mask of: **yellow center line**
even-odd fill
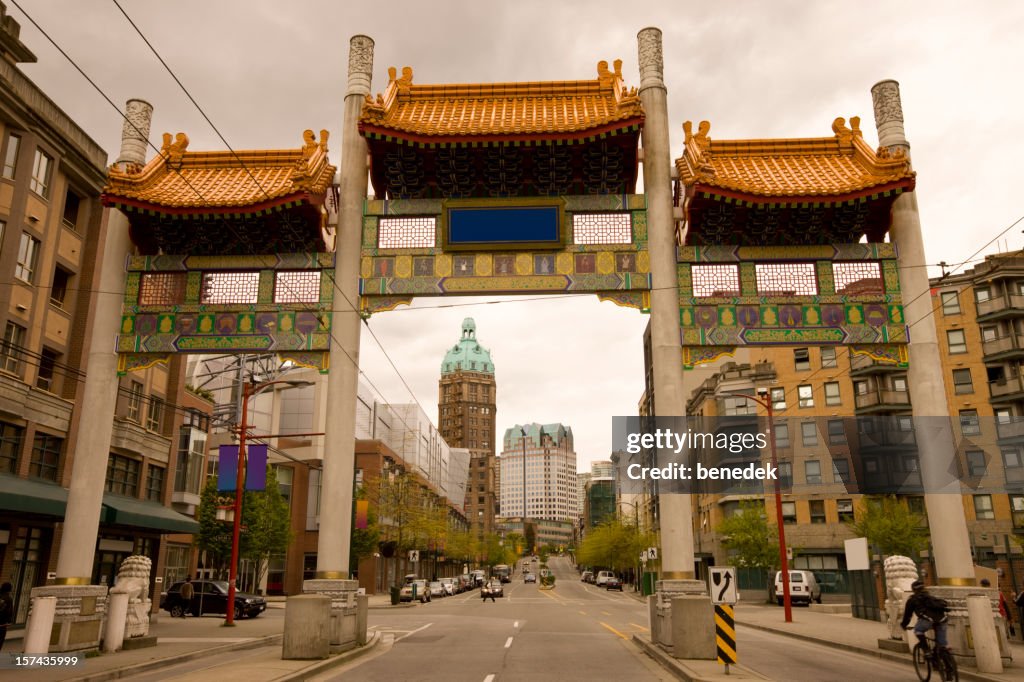
[[[584,616],[588,614],[584,611],[580,610],[579,613]]]
[[[630,625],[641,630],[648,632],[650,632],[649,628],[643,626],[638,624],[633,623],[629,623],[629,625]]]
[[[602,615],[610,616],[611,614],[609,612],[605,611],[601,611]]]
[[[541,593],[560,604],[565,605],[565,602],[556,597],[548,591],[542,591]]]
[[[601,625],[613,633],[624,639],[628,640],[629,637],[611,626],[603,622],[598,621]]]

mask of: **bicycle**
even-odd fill
[[[929,630],[925,635],[925,642],[918,642],[913,649],[913,660],[916,674],[921,682],[929,682],[933,669],[938,673],[940,679],[955,682],[959,681],[957,665],[955,658],[948,647],[940,648],[935,646],[934,630]]]

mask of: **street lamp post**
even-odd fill
[[[246,445],[248,409],[248,399],[273,384],[288,384],[294,387],[313,385],[312,382],[304,381],[276,380],[257,384],[244,383],[242,390],[238,455],[236,465],[236,479],[232,536],[232,546],[229,570],[229,581],[227,603],[225,610],[225,626],[234,626],[236,585],[238,569],[239,541],[246,466]]]
[[[526,539],[527,510],[526,495],[527,478],[526,451],[526,444],[527,432],[524,425],[521,428],[522,457],[523,491],[522,518],[524,542],[525,545]]]
[[[779,476],[774,477],[774,493],[779,541],[780,564],[782,579],[785,622],[792,622],[792,614],[788,560],[782,511],[782,503]],[[777,471],[778,465],[773,418],[773,409],[770,397],[763,399],[754,395],[729,391],[726,395],[736,397],[742,397],[755,402],[766,408],[772,467]]]

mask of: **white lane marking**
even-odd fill
[[[403,639],[423,630],[424,630],[432,625],[432,623],[428,623],[418,628],[408,632],[400,637],[396,638],[395,642],[401,641]]]
[[[495,674],[491,674],[484,678],[484,682],[492,682],[495,678]]]
[[[514,628],[518,628],[519,626],[519,621],[515,621],[514,624]]]
[[[514,638],[510,636],[511,637],[508,637],[504,648],[510,648]]]

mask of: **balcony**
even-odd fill
[[[867,355],[857,354],[850,354],[850,364],[851,366],[850,375],[854,377],[877,373],[898,372],[906,372],[907,368],[894,363],[881,362],[874,359]]]
[[[1008,296],[1000,296],[981,302],[977,302],[977,317],[979,321],[1015,316],[1024,316],[1024,295],[1012,294]]]
[[[1020,377],[1012,377],[1002,380],[989,382],[991,401],[994,403],[1004,403],[1024,399],[1024,384]]]
[[[1016,334],[997,338],[992,340],[983,342],[983,355],[985,361],[996,361],[1007,360],[1019,357],[1024,357],[1024,335]]]
[[[1001,441],[1020,441],[1024,440],[1024,418],[1017,417],[1005,422],[1001,422],[997,420],[997,427],[998,439]]]
[[[912,409],[908,391],[899,391],[882,389],[855,396],[855,414],[872,414],[885,412],[906,411]]]

